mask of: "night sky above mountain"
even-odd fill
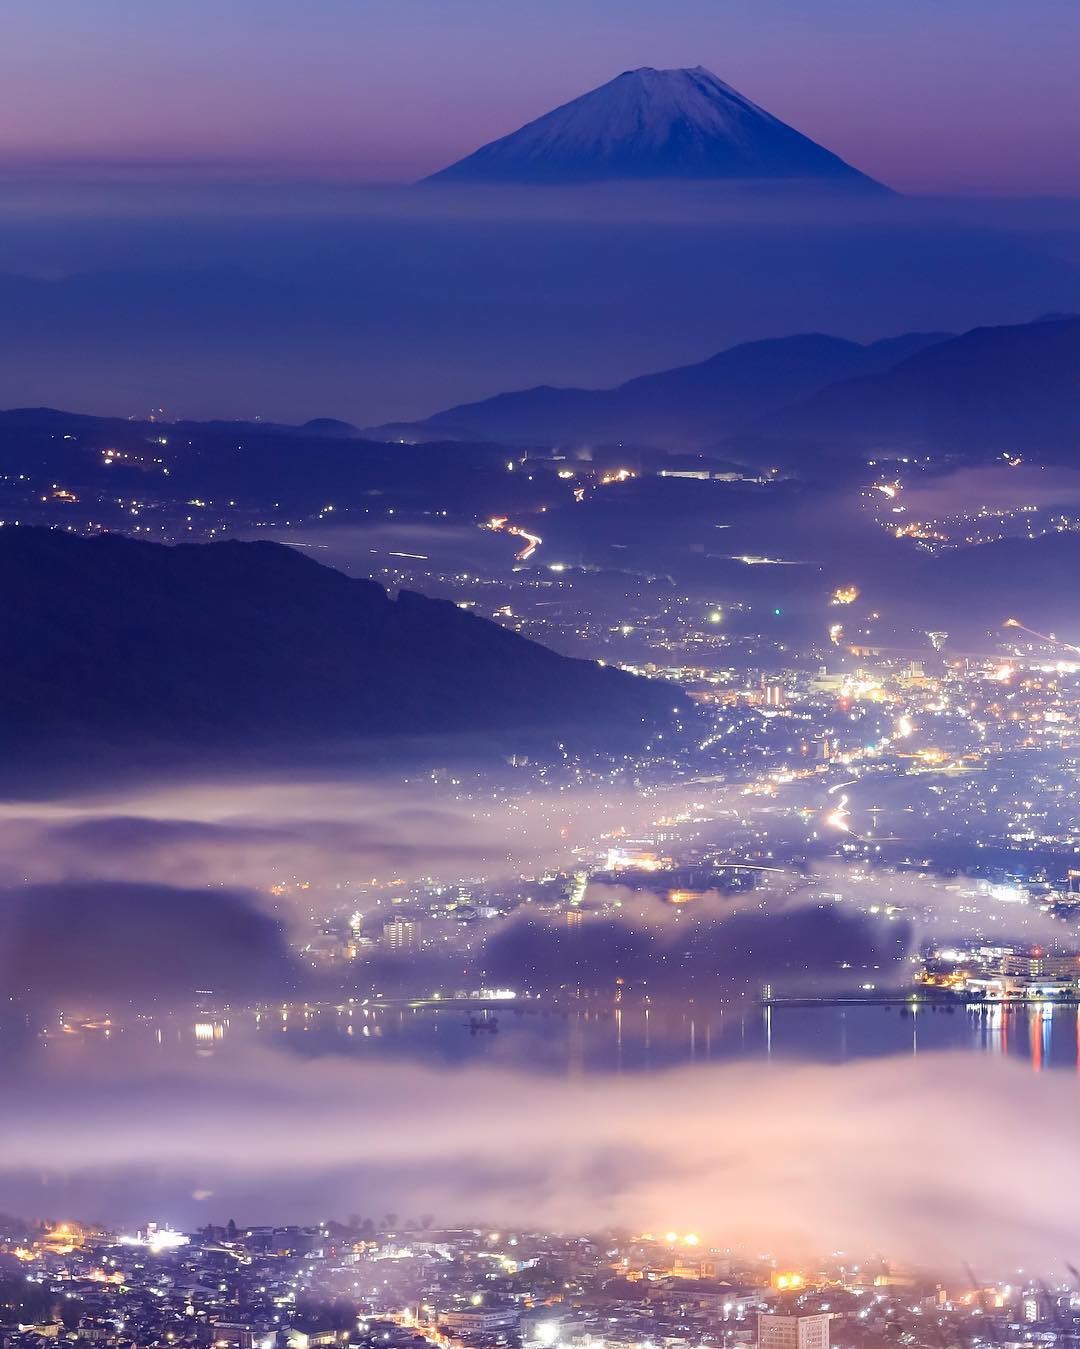
[[[315,7],[280,0],[187,1],[104,0],[57,15],[30,0],[12,0],[5,11],[6,39],[0,57],[0,171],[9,174],[98,174],[148,168],[210,178],[263,177],[280,180],[411,181],[631,67],[704,65],[783,119],[879,179],[908,192],[1076,195],[1080,190],[1080,151],[1073,57],[1080,41],[1080,10],[1069,0],[1034,0],[1024,6],[987,0],[864,5],[847,0],[768,0],[751,6],[711,0],[594,0],[528,0],[510,5],[494,0],[323,0]]]

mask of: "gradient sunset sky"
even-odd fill
[[[1075,0],[309,0],[111,0],[46,6],[36,0],[7,0],[0,60],[0,172],[13,175],[139,166],[290,179],[411,180],[636,65],[704,65],[759,103],[873,175],[907,192],[1080,195],[1080,101],[1074,72],[1080,43],[1080,7]]]

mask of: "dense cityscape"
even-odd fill
[[[836,1252],[818,1264],[792,1268],[774,1259],[713,1248],[694,1233],[565,1235],[438,1228],[430,1216],[404,1220],[390,1215],[300,1227],[238,1227],[235,1222],[186,1234],[152,1223],[134,1233],[115,1233],[74,1223],[25,1225],[6,1218],[2,1247],[4,1343],[24,1349],[61,1341],[75,1344],[213,1346],[217,1349],[308,1349],[322,1345],[531,1349],[660,1346],[756,1346],[760,1349],[859,1349],[890,1345],[1073,1344],[1080,1321],[1080,1296],[1074,1276],[1059,1286],[1018,1273],[1014,1283],[981,1283],[969,1268],[943,1282],[926,1273]]]

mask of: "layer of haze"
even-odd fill
[[[695,1230],[721,1242],[801,1256],[836,1249],[872,1252],[948,1271],[968,1259],[984,1270],[1059,1269],[1080,1236],[1074,1207],[1063,1200],[1080,1186],[1074,1119],[1080,1098],[1077,1078],[1057,1073],[1032,1079],[1030,1067],[960,1055],[873,1061],[836,1067],[763,1064],[696,1067],[640,1076],[549,1079],[507,1069],[356,1062],[333,1055],[306,1061],[288,1053],[249,1048],[241,1058],[226,1052],[163,1066],[159,1055],[132,1048],[107,1071],[90,1075],[57,1054],[6,1082],[1,1186],[7,1208],[136,1223],[151,1213],[182,1226],[236,1214],[249,1222],[307,1220],[367,1211],[434,1212],[444,1221],[581,1231],[606,1226]]]
[[[473,981],[550,993],[568,984],[610,989],[618,975],[659,999],[695,998],[703,1005],[733,993],[754,995],[763,982],[818,992],[856,980],[841,969],[862,970],[886,987],[908,982],[907,956],[924,938],[955,945],[968,936],[1051,944],[1061,940],[1061,926],[1035,909],[995,902],[965,882],[935,885],[927,878],[822,863],[808,874],[791,868],[747,893],[708,896],[684,911],[647,892],[598,883],[587,893],[588,922],[575,933],[542,908],[554,895],[535,879],[549,871],[596,865],[615,839],[652,831],[658,818],[693,818],[693,833],[722,851],[735,819],[752,823],[756,808],[733,789],[672,789],[641,795],[590,790],[460,794],[448,785],[370,780],[191,784],[162,790],[5,807],[0,814],[0,972],[6,986],[44,1011],[70,1000],[97,1013],[143,1007],[185,1009],[194,987],[211,988],[220,999],[362,996],[373,988],[406,994]],[[376,935],[394,903],[437,885],[474,890],[484,883],[507,884],[509,893],[530,897],[510,917],[471,924],[466,959],[459,941],[446,954],[437,943],[405,962],[386,959],[378,946],[348,971],[314,972],[295,956],[323,920],[359,909]]]
[[[332,415],[363,426],[429,414],[456,403],[542,383],[596,386],[705,358],[734,343],[815,330],[864,341],[909,331],[962,331],[977,325],[1028,321],[1045,312],[1080,309],[1080,205],[852,199],[653,184],[545,191],[173,186],[141,182],[103,190],[90,185],[0,186],[0,338],[7,355],[0,377],[0,407],[50,406],[106,415],[249,418],[291,422]]]
[[[1078,1237],[1076,1218],[1053,1199],[1080,1184],[1072,1121],[1080,1097],[1075,1077],[973,1056],[894,1057],[830,1067],[789,1061],[712,1063],[671,1070],[569,1077],[506,1057],[446,1070],[419,1056],[356,1058],[331,1048],[246,1039],[237,1025],[211,1053],[166,1053],[149,1036],[120,1032],[110,1054],[72,1037],[0,1036],[5,1085],[0,1190],[6,1210],[130,1222],[287,1221],[368,1211],[433,1212],[443,1221],[584,1229],[611,1224],[699,1231],[711,1238],[794,1254],[840,1247],[947,1266],[960,1257],[987,1268],[1055,1267]],[[176,1027],[188,1024],[191,985],[209,979],[238,998],[295,996],[299,963],[287,946],[320,914],[352,905],[344,883],[401,880],[401,894],[423,878],[518,877],[594,855],[603,834],[688,808],[698,787],[633,796],[552,790],[511,801],[490,791],[463,798],[448,784],[290,780],[170,784],[46,802],[8,803],[0,813],[0,969],[9,990],[32,978],[39,999],[31,1016],[43,1018],[46,994],[178,1007]],[[658,990],[679,997],[679,971],[704,953],[719,983],[737,972],[761,981],[770,950],[804,971],[833,971],[839,957],[878,959],[895,974],[912,935],[930,919],[952,938],[992,919],[992,907],[915,877],[861,876],[837,867],[738,897],[710,897],[685,916],[644,895],[612,890],[624,909],[580,948],[572,977],[612,983],[611,959],[656,961]],[[559,946],[526,917],[476,927],[499,971],[557,983],[565,978]],[[724,788],[694,809],[722,841],[726,815],[755,808]],[[904,922],[865,914],[883,903],[903,906]]]

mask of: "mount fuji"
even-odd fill
[[[837,184],[881,192],[889,190],[775,117],[704,68],[659,70],[647,67],[628,72],[492,142],[423,181],[427,182],[558,184],[621,180],[798,180]]]

